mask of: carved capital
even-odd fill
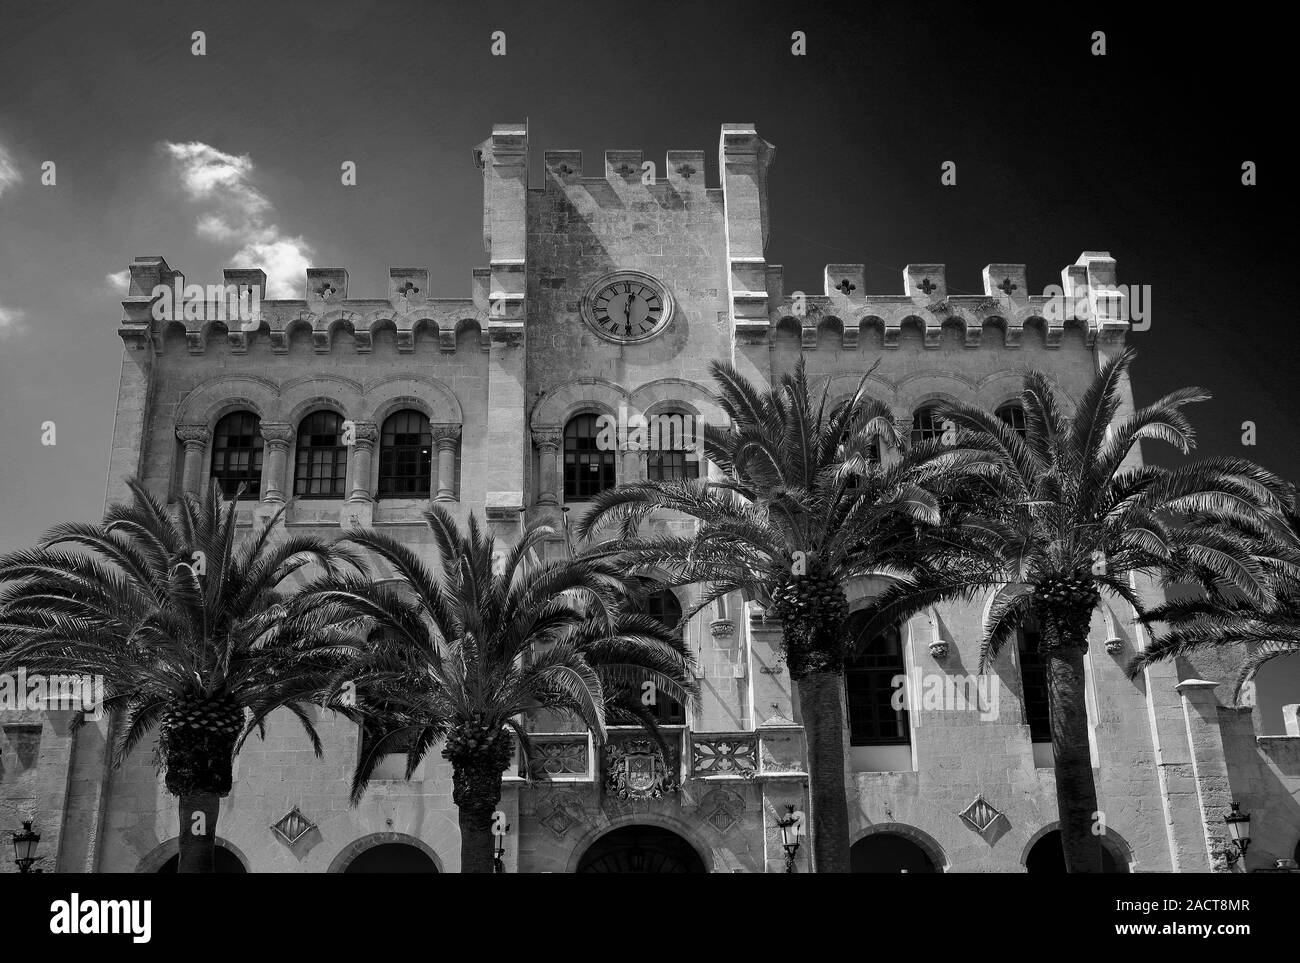
[[[265,443],[268,448],[282,447],[286,449],[295,436],[292,425],[285,423],[260,422],[260,431]]]
[[[357,421],[353,423],[353,446],[359,449],[372,450],[379,439],[379,429],[376,423]]]
[[[461,435],[461,424],[436,423],[429,425],[434,444],[440,451],[453,449],[460,439]]]
[[[206,425],[196,424],[183,424],[176,427],[176,435],[184,444],[187,449],[202,448],[206,446],[210,439],[210,432]]]
[[[540,451],[558,451],[562,440],[562,429],[557,427],[541,427],[532,429],[532,438],[535,445]]]

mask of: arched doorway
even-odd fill
[[[850,870],[854,873],[936,873],[940,871],[928,853],[916,843],[902,835],[890,832],[876,832],[864,837],[852,846],[850,852]]]
[[[438,867],[431,858],[419,849],[406,843],[395,842],[376,845],[364,850],[351,860],[343,870],[344,873],[438,873]]]
[[[214,872],[218,874],[246,874],[247,870],[239,857],[224,847],[218,844],[214,851]],[[157,872],[161,874],[174,874],[178,872],[179,858],[179,852],[162,863]]]
[[[661,827],[649,825],[629,825],[612,831],[597,839],[584,853],[576,869],[577,873],[707,873],[704,862],[691,844],[675,833]]]
[[[1025,858],[1026,871],[1032,874],[1061,875],[1066,873],[1060,829],[1054,829],[1042,836],[1031,848]],[[1103,840],[1102,849],[1102,873],[1127,873],[1128,869],[1127,862],[1117,858],[1108,845]]]

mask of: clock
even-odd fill
[[[618,343],[636,343],[648,340],[661,333],[671,319],[674,306],[672,298],[664,285],[651,275],[636,271],[620,271],[605,276],[590,285],[582,301],[582,312],[585,322],[603,339]]]

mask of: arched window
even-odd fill
[[[682,609],[674,593],[669,590],[663,590],[647,596],[643,612],[669,627],[676,627],[682,616]],[[669,696],[658,696],[655,706],[649,707],[660,725],[684,725],[686,721],[685,708],[679,701]]]
[[[697,446],[702,440],[698,434],[698,420],[690,413],[666,412],[649,416],[650,448],[647,459],[647,478],[653,481],[667,481],[699,478],[700,464]]]
[[[913,445],[941,437],[944,430],[942,421],[938,416],[936,406],[928,405],[916,410],[914,414],[911,435],[911,441]]]
[[[297,440],[295,484],[295,496],[310,498],[344,497],[347,463],[347,448],[342,442],[342,416],[330,411],[317,411],[304,418],[300,424]]]
[[[1017,642],[1021,673],[1025,722],[1029,725],[1032,742],[1051,742],[1051,730],[1046,665],[1039,649],[1041,637],[1037,621],[1031,615],[1017,631]]]
[[[428,495],[431,487],[432,455],[432,437],[428,419],[420,412],[413,410],[403,410],[390,415],[384,422],[381,430],[378,489],[379,496],[399,497],[405,495]]]
[[[582,414],[571,419],[565,428],[564,443],[564,496],[566,501],[583,501],[615,486],[615,445],[607,445],[605,450],[597,446],[600,440],[599,419],[596,414]]]
[[[1027,423],[1024,408],[1017,402],[1010,402],[999,407],[995,413],[998,418],[1008,425],[1023,439],[1027,434]]]
[[[853,746],[910,744],[910,730],[906,705],[906,673],[900,628],[896,626],[873,638],[860,653],[846,660],[846,689],[851,741]],[[856,638],[861,629],[863,618],[855,615],[850,617],[850,638]]]
[[[211,474],[226,497],[234,497],[241,484],[245,486],[242,499],[259,499],[261,494],[261,478],[263,454],[263,439],[260,432],[260,419],[253,412],[239,411],[225,415],[217,424],[214,432]]]

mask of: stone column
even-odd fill
[[[616,470],[616,483],[621,484],[633,484],[644,479],[648,476],[648,451],[640,448],[616,451],[616,460],[621,461]]]
[[[353,440],[349,462],[351,477],[350,491],[347,500],[351,502],[369,502],[374,500],[370,491],[372,454],[378,438],[378,426],[372,422],[353,422]]]
[[[286,474],[288,449],[294,435],[292,426],[286,423],[261,422],[260,429],[264,442],[263,486],[262,500],[266,502],[282,503],[286,501]]]
[[[194,424],[178,425],[176,431],[177,437],[184,443],[184,454],[182,490],[189,493],[199,493],[202,485],[202,472],[204,455],[210,439],[210,430],[204,425]]]
[[[435,501],[444,502],[455,501],[455,457],[456,447],[461,436],[461,426],[456,424],[431,424],[431,432],[437,452],[436,469]]]
[[[537,501],[538,505],[559,505],[558,495],[560,478],[560,455],[562,439],[562,430],[557,427],[534,428],[531,435],[538,451],[539,479],[539,491]]]
[[[1219,719],[1220,706],[1215,694],[1217,682],[1198,679],[1186,679],[1174,686],[1181,699],[1190,752],[1191,772],[1195,785],[1195,793],[1189,797],[1197,806],[1204,851],[1196,853],[1196,864],[1204,859],[1209,866],[1193,864],[1193,871],[1210,871],[1224,873],[1234,871],[1221,854],[1234,848],[1229,839],[1224,816],[1229,812],[1232,795],[1225,750]]]

